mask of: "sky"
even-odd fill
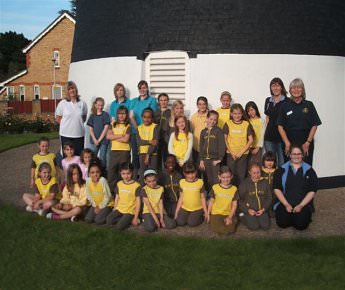
[[[63,9],[70,10],[70,4],[68,0],[0,0],[0,32],[14,31],[18,33],[23,33],[25,37],[31,40],[35,38],[40,33],[58,16],[58,12]]]

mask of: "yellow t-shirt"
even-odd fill
[[[156,214],[159,214],[159,203],[163,196],[164,188],[161,186],[156,187],[158,188],[151,188],[146,185],[143,188],[142,194],[143,198],[148,198],[149,201],[153,210]],[[150,213],[144,201],[143,215],[144,214]]]
[[[96,206],[99,206],[103,200],[104,198],[105,192],[104,194],[101,182],[98,182],[96,185],[95,183],[91,181],[89,184],[89,188],[88,189],[91,194],[91,196],[94,201]]]
[[[218,127],[222,129],[223,129],[224,126],[226,122],[230,120],[230,108],[219,108],[215,111],[217,111],[219,115],[218,122]]]
[[[113,131],[114,135],[118,135],[125,136],[125,135],[130,133],[130,126],[129,124],[125,125],[126,124],[121,124],[117,123],[115,127],[112,127],[112,133]],[[114,140],[110,143],[112,143],[111,150],[116,151],[130,151],[130,144],[128,143],[124,143]]]
[[[36,188],[34,189],[35,191],[37,190],[41,197],[43,199],[48,197],[50,193],[56,193],[55,198],[58,198],[58,188],[55,177],[52,177],[47,184],[43,184],[41,179],[39,178],[38,177],[35,181]]]
[[[175,154],[176,158],[179,160],[184,160],[186,154],[188,149],[188,136],[185,136],[187,135],[183,133],[179,133],[178,136],[178,140],[174,139],[173,143],[173,147]],[[172,133],[174,136],[175,137],[175,133]]]
[[[212,190],[210,194],[211,198],[214,197],[214,201],[211,212],[212,215],[229,215],[231,211],[232,201],[238,199],[237,191],[237,187],[233,185],[228,188],[223,188],[220,184],[217,184],[213,185]]]
[[[227,124],[229,129],[229,133],[227,137],[227,141],[230,148],[232,152],[237,153],[241,151],[246,145],[248,141],[247,140],[249,122],[248,122],[244,120],[240,123],[238,124],[234,123],[232,120],[228,120],[226,124]],[[243,154],[248,154],[249,150],[248,148],[248,150]]]
[[[191,116],[191,122],[193,130],[193,149],[199,152],[200,134],[203,129],[207,126],[207,112],[203,114],[199,114],[198,111]]]
[[[254,141],[251,147],[254,148],[258,146],[258,141],[260,140],[263,129],[263,124],[261,119],[259,118],[255,118],[257,119],[250,119],[250,124],[252,125],[255,135]]]
[[[80,187],[77,183],[76,185],[75,183],[73,192],[69,192],[69,191],[66,184],[65,186],[62,193],[62,198],[59,202],[65,204],[70,204],[74,207],[81,206],[85,206],[87,202],[86,192],[86,188],[85,184]]]
[[[40,165],[40,164],[45,162],[49,164],[51,167],[51,175],[52,177],[56,177],[56,170],[54,162],[55,158],[56,160],[56,155],[53,153],[49,153],[45,155],[41,155],[38,153],[33,155],[32,160],[35,165],[35,179],[37,178],[38,174],[38,169]]]
[[[117,185],[115,191],[119,196],[117,207],[115,209],[122,213],[123,214],[130,214],[134,215],[135,214],[136,204],[136,198],[141,195],[140,194],[140,184],[137,182],[133,182],[129,184],[125,184],[122,180],[117,183]]]
[[[182,208],[185,210],[190,211],[194,211],[202,209],[201,194],[201,193],[205,191],[204,188],[204,183],[202,179],[197,179],[197,180],[193,182],[189,182],[184,179],[180,180],[180,191],[183,196]]]
[[[138,125],[138,132],[141,139],[147,141],[152,141],[154,136],[154,130],[157,125],[154,123],[150,124],[152,125],[147,126],[143,124],[142,123],[139,127]],[[149,147],[151,145],[140,145],[139,148],[139,152],[140,154],[144,154],[148,153]]]

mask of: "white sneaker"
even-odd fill
[[[32,212],[33,210],[33,208],[31,206],[27,205],[26,208],[27,213],[28,212]]]
[[[77,216],[72,216],[70,219],[71,222],[76,222],[77,220]]]
[[[42,209],[39,209],[37,212],[39,216],[44,216],[46,214],[46,210]]]
[[[53,213],[48,213],[46,216],[47,219],[52,219]]]

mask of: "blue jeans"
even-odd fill
[[[90,148],[95,154],[97,156],[99,152],[99,157],[101,161],[103,168],[107,168],[107,161],[108,147],[109,143],[103,144],[102,143],[97,146],[95,144],[91,143],[90,144]]]
[[[139,156],[137,142],[136,138],[136,134],[131,133],[131,141],[132,159],[132,163],[136,171],[138,171],[140,166],[139,161]]]
[[[277,160],[277,165],[278,167],[284,163],[284,155],[283,151],[282,144],[281,142],[278,142],[264,141],[264,144],[265,152],[270,151],[271,151],[276,154]]]

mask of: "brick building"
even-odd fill
[[[60,99],[64,97],[66,92],[64,87],[68,79],[68,75],[75,27],[75,20],[69,13],[64,13],[60,15],[45,29],[26,47],[23,50],[26,56],[26,70],[23,71],[5,81],[0,84],[0,100],[29,101],[37,100]]]

